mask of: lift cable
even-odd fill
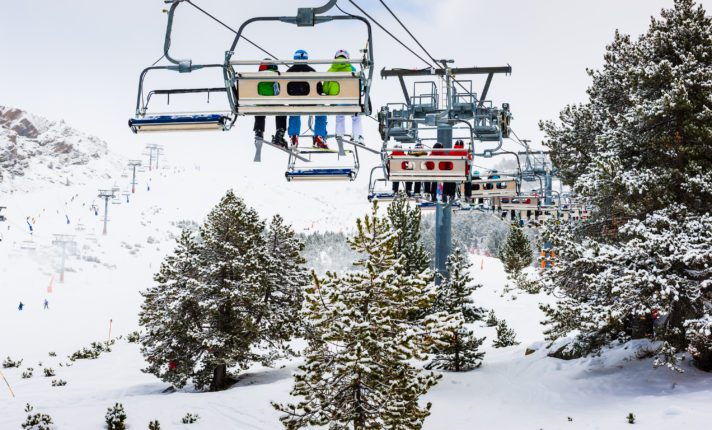
[[[216,17],[200,7],[195,4],[190,0],[186,0],[186,2],[195,8],[227,29],[236,34],[238,32],[232,28]],[[257,44],[246,37],[242,35],[240,37],[253,46],[267,55],[276,60],[278,58]]]
[[[433,68],[434,66],[429,62],[404,43],[389,31],[352,0],[348,1],[354,6],[362,13],[397,42],[406,49],[430,67]],[[345,14],[350,15],[344,11],[337,4],[337,8]]]
[[[436,65],[436,67],[442,70],[445,70],[439,63],[426,49],[407,27],[398,17],[387,5],[383,0],[379,0],[384,7],[410,36],[415,42],[423,51]],[[476,99],[476,96],[469,90],[460,82],[456,79],[453,81],[468,95]]]
[[[393,17],[403,28],[408,34],[430,59],[436,64],[438,63],[437,61],[426,49],[411,32],[397,16],[388,6],[383,0],[379,0],[380,2],[385,8]]]

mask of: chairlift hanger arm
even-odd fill
[[[175,11],[180,4],[187,0],[164,0],[164,2],[171,5],[168,11],[168,17],[165,37],[164,46],[164,56],[168,61],[181,67],[181,70],[190,71],[192,68],[192,59],[179,60],[175,59],[170,55],[171,37]]]
[[[444,76],[446,73],[452,75],[474,75],[485,74],[489,75],[496,74],[511,74],[512,70],[511,66],[488,67],[451,68],[446,70],[438,68],[438,69],[431,68],[419,69],[405,69],[401,68],[387,69],[381,69],[381,78],[395,77],[424,76],[433,76],[431,75]]]

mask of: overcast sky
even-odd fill
[[[134,111],[138,74],[162,55],[166,15],[161,11],[167,6],[160,0],[123,0],[114,2],[90,0],[3,0],[0,12],[0,105],[18,107],[52,119],[63,119],[77,128],[108,140],[117,151],[134,148],[146,138],[133,136],[125,123]],[[646,30],[651,15],[658,16],[661,8],[672,6],[672,0],[435,0],[386,0],[435,58],[453,58],[458,66],[490,66],[511,64],[513,75],[495,77],[489,96],[497,104],[509,102],[515,118],[512,127],[520,137],[539,141],[542,137],[537,125],[539,120],[555,118],[565,104],[583,101],[589,80],[584,69],[600,67],[605,46],[611,41],[615,30],[636,35]],[[246,35],[280,57],[290,57],[294,49],[307,49],[313,57],[329,58],[340,47],[355,53],[366,43],[363,26],[352,24],[330,24],[312,29],[299,30],[283,24],[249,26]],[[195,62],[220,63],[232,40],[232,34],[185,4],[179,8],[172,51],[177,58],[192,58]],[[294,15],[298,6],[318,6],[323,0],[193,0],[235,28],[251,16]],[[422,63],[374,26],[376,67],[423,67]],[[409,44],[415,46],[377,0],[356,0],[360,5]],[[384,103],[402,101],[397,80],[376,80],[372,96],[376,108]],[[248,137],[252,119],[239,119],[237,128],[230,133],[200,134],[200,139],[239,140]],[[189,82],[188,77],[175,75],[152,81],[158,89]],[[222,85],[219,74],[195,77],[194,83]],[[366,121],[368,139],[377,138],[376,122]],[[240,51],[243,59],[262,58],[262,54],[250,49]],[[150,136],[153,142],[169,143],[174,135]],[[354,13],[354,7],[346,0],[338,0],[344,9]],[[700,1],[710,11],[712,0]],[[474,84],[478,93],[482,82]]]

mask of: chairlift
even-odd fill
[[[171,6],[168,12],[168,23],[165,36],[164,53],[165,58],[174,65],[146,67],[140,74],[135,116],[127,122],[133,133],[181,131],[229,130],[234,123],[236,118],[231,111],[217,111],[213,110],[185,112],[154,112],[149,109],[149,104],[153,96],[165,96],[168,105],[172,95],[198,94],[205,94],[209,104],[211,94],[221,94],[230,90],[225,87],[179,88],[161,89],[152,89],[145,93],[145,78],[150,71],[165,70],[181,73],[189,73],[202,69],[224,69],[224,64],[193,64],[191,60],[177,60],[170,56],[169,51],[173,21],[176,8],[181,4],[183,0],[170,0]]]
[[[19,245],[21,249],[31,251],[35,251],[37,248],[37,243],[32,240],[27,240],[20,242],[20,244]]]
[[[285,172],[285,176],[288,181],[339,180],[344,180],[353,181],[357,177],[360,166],[360,163],[357,148],[346,150],[343,146],[343,142],[339,139],[339,150],[308,147],[302,148],[293,148],[289,155],[287,171]],[[315,157],[325,157],[323,156],[337,157],[337,161],[344,157],[350,158],[351,162],[347,165],[333,166],[326,166],[320,163],[318,166],[312,167],[309,165],[303,166],[299,161],[308,161],[310,164]]]
[[[249,19],[240,26],[230,48],[225,55],[224,73],[226,90],[232,111],[235,115],[370,115],[369,97],[373,73],[373,44],[371,27],[368,19],[355,15],[321,16],[336,4],[336,0],[330,0],[327,4],[319,8],[300,8],[296,17],[257,17]],[[244,60],[233,59],[238,53],[238,44],[246,27],[254,22],[278,22],[305,27],[313,27],[328,21],[360,21],[366,26],[367,34],[366,48],[362,50],[362,58],[343,59],[269,60],[269,64],[290,66],[295,64],[326,65],[337,62],[348,63],[358,68],[357,72],[294,72],[260,73],[253,70],[266,61],[262,59]],[[340,91],[338,95],[319,95],[318,88],[323,81],[335,82],[339,84]],[[270,83],[281,90],[276,95],[259,95],[258,86],[261,83]],[[308,88],[308,92],[289,90],[293,83],[300,83],[299,88]],[[251,65],[251,71],[237,70]]]

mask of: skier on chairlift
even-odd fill
[[[298,140],[301,130],[301,117],[297,115],[289,116],[288,129],[288,134],[290,137],[290,142],[292,147],[298,146]],[[292,96],[305,96],[310,94],[310,84],[307,82],[301,82],[297,81],[288,83],[287,90],[288,94]],[[327,117],[324,115],[315,116],[314,131],[314,140],[313,145],[317,146],[316,141],[316,137],[321,135],[322,142],[327,133]],[[315,69],[305,63],[294,63],[286,72],[315,72]],[[293,58],[295,60],[308,60],[308,52],[302,49],[295,51]]]
[[[284,138],[287,122],[286,116],[275,116],[276,130],[274,137],[273,135],[272,143],[286,148],[289,146]],[[262,96],[276,96],[280,94],[280,88],[277,82],[258,82],[258,94]],[[255,116],[255,118],[253,130],[255,134],[255,138],[263,139],[265,127],[265,116]],[[270,63],[271,59],[266,59],[259,66],[259,72],[269,72],[274,73],[278,72],[278,68],[276,64]]]
[[[352,115],[352,135],[354,140],[359,144],[363,144],[362,118],[358,115]],[[355,67],[348,62],[344,61],[335,61],[328,70],[328,72],[356,72]],[[325,81],[322,88],[324,94],[332,96],[339,95],[340,91],[340,87],[339,82]],[[343,115],[337,115],[335,121],[335,131],[336,135],[342,137],[345,133],[345,119]],[[335,53],[334,60],[349,60],[350,56],[347,50],[339,50]],[[323,146],[326,147],[325,141]],[[319,146],[319,141],[316,145]]]

